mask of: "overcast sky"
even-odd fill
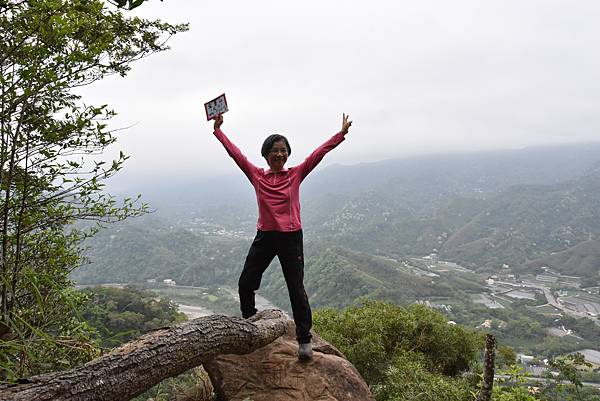
[[[326,157],[323,164],[355,164],[393,157],[433,152],[525,147],[530,145],[600,140],[600,1],[521,0],[474,1],[328,1],[207,1],[152,0],[135,12],[140,16],[173,22],[190,22],[190,31],[171,38],[169,51],[139,61],[126,78],[113,77],[84,90],[87,101],[109,104],[121,114],[113,122],[114,128],[137,124],[121,133],[118,146],[131,156],[121,178],[146,174],[155,176],[234,173],[237,168],[212,135],[212,125],[205,120],[203,103],[225,92],[230,106],[222,128],[256,165],[264,165],[259,149],[266,135],[279,132],[287,136],[293,149],[288,165],[298,164],[309,152],[340,129],[343,111],[355,121],[346,141]]]

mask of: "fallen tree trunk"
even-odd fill
[[[261,312],[250,321],[239,318],[220,315],[214,315],[189,321],[179,325],[154,331],[140,337],[80,367],[68,371],[36,376],[26,380],[21,384],[0,386],[0,400],[5,401],[115,401],[128,400],[142,393],[166,378],[178,375],[220,354],[244,354],[249,353],[270,343],[285,333],[287,320],[281,311],[271,310]]]

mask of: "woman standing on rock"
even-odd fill
[[[240,305],[243,317],[248,318],[257,313],[255,306],[255,292],[259,289],[262,275],[276,255],[279,258],[289,293],[299,346],[298,354],[299,360],[308,360],[312,358],[311,336],[312,314],[303,283],[304,270],[303,239],[300,211],[299,188],[302,181],[317,165],[327,153],[343,141],[352,123],[344,113],[341,130],[314,151],[298,166],[287,168],[283,167],[292,151],[288,141],[284,136],[276,134],[267,137],[262,146],[261,153],[269,166],[267,170],[254,166],[226,136],[220,128],[223,123],[223,115],[218,116],[214,122],[214,134],[247,177],[255,189],[258,205],[257,233],[249,250],[239,281],[239,289]]]

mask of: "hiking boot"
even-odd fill
[[[312,359],[313,355],[312,347],[311,343],[302,343],[304,344],[299,344],[298,353],[298,359],[301,361],[307,361],[311,359]]]

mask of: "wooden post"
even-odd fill
[[[496,342],[495,337],[491,334],[486,334],[486,344],[484,360],[483,373],[483,381],[481,390],[476,400],[477,401],[490,401],[492,394],[494,379],[494,374],[495,352]]]

